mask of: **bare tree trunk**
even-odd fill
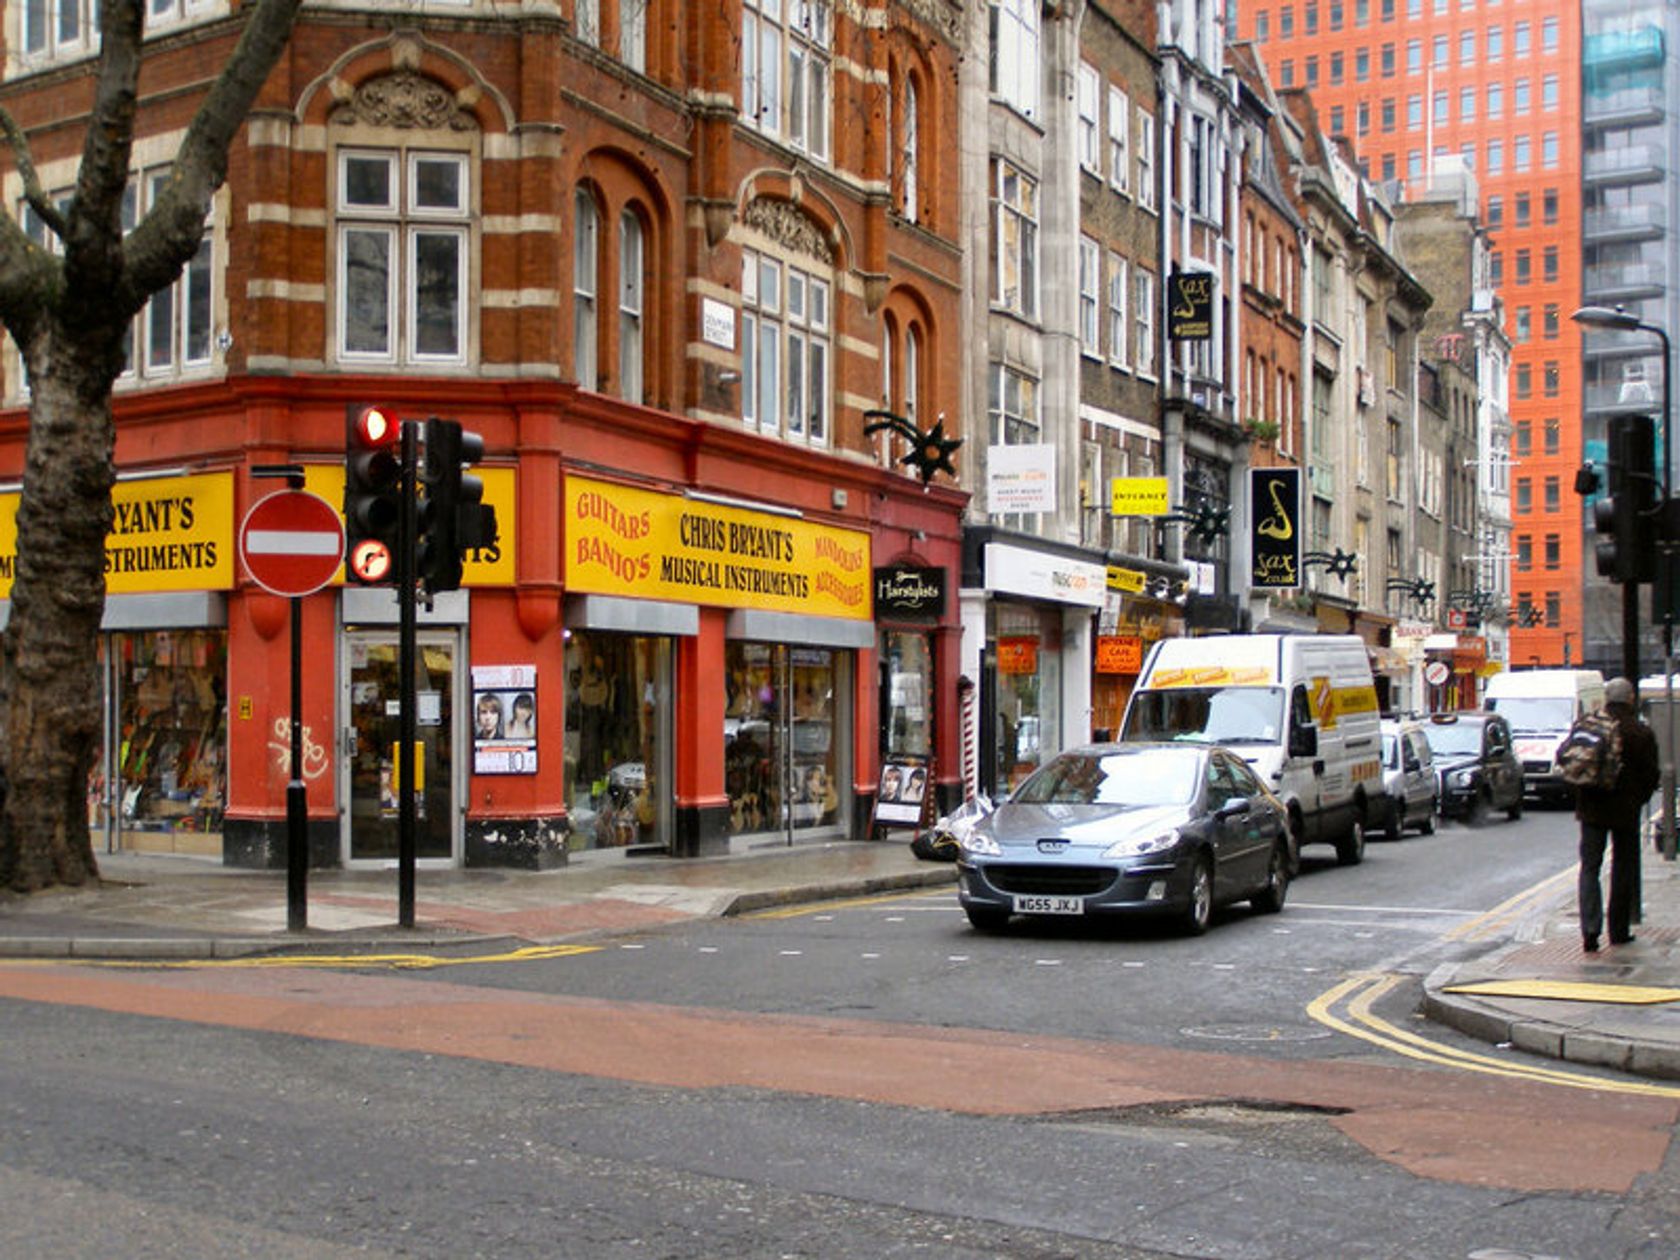
[[[17,564],[3,658],[8,790],[1,825],[14,842],[0,847],[0,884],[25,892],[57,884],[79,885],[98,876],[87,820],[87,789],[100,741],[102,695],[97,653],[105,590],[103,560],[112,514],[114,428],[110,406],[110,384],[97,355],[71,346],[69,338],[49,333],[32,384],[31,419],[22,496],[18,512]],[[103,338],[85,336],[81,346]]]

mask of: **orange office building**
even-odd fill
[[[1580,330],[1569,317],[1582,304],[1581,17],[1576,7],[1528,0],[1250,0],[1237,10],[1240,36],[1257,42],[1278,85],[1308,88],[1332,133],[1349,137],[1368,176],[1421,192],[1436,158],[1462,157],[1479,185],[1482,217],[1493,233],[1491,284],[1502,297],[1513,347],[1508,396],[1512,427],[1511,465],[1495,459],[1477,471],[1483,492],[1510,496],[1512,525],[1507,553],[1502,540],[1482,537],[1475,566],[1483,585],[1495,590],[1504,565],[1516,607],[1531,606],[1541,615],[1533,627],[1511,618],[1509,665],[1605,663],[1618,659],[1615,642],[1588,634],[1583,582],[1602,585],[1584,562],[1584,512],[1572,485],[1585,448]]]

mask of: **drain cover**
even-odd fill
[[[1330,1030],[1318,1027],[1291,1026],[1223,1024],[1184,1028],[1180,1030],[1183,1035],[1196,1038],[1242,1042],[1303,1042],[1328,1038],[1331,1034]]]

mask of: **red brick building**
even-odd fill
[[[311,490],[340,501],[346,406],[381,401],[406,417],[449,416],[486,437],[484,476],[502,536],[420,620],[421,858],[444,863],[540,865],[603,846],[700,853],[754,840],[867,834],[875,823],[915,816],[909,790],[956,791],[957,611],[952,589],[963,500],[943,475],[925,489],[890,438],[864,433],[869,408],[960,431],[955,73],[964,11],[954,3],[581,0],[515,14],[476,2],[385,16],[311,5],[238,140],[198,260],[141,315],[117,400],[119,497],[153,528],[113,544],[106,644],[111,726],[89,816],[110,845],[194,848],[251,866],[281,861],[289,723],[284,603],[255,589],[234,556],[238,520],[273,484],[252,479],[254,464],[302,462]],[[390,590],[336,585],[306,601],[305,760],[315,861],[383,862],[394,852],[395,602]],[[0,97],[25,131],[47,189],[70,193],[94,65],[87,40],[11,6],[5,32],[13,54]],[[151,20],[134,162],[135,215],[144,215],[203,88],[238,33],[226,6],[214,4]],[[28,415],[17,354],[7,345],[0,468],[17,477]],[[887,761],[906,800],[877,803]]]

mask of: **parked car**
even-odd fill
[[[1421,725],[1414,721],[1385,720],[1382,724],[1382,792],[1373,802],[1372,826],[1390,840],[1399,840],[1407,826],[1415,826],[1425,835],[1433,832],[1440,799],[1440,784],[1434,767],[1432,751]]]
[[[1132,743],[1093,745],[1060,753],[1027,779],[961,840],[958,897],[972,925],[982,931],[1002,930],[1014,915],[1097,916],[1139,913],[1174,916],[1189,933],[1205,932],[1214,906],[1247,899],[1260,911],[1277,912],[1284,905],[1289,877],[1288,812],[1237,755],[1220,748],[1194,744]]]
[[[1442,816],[1462,818],[1474,825],[1480,824],[1491,810],[1503,809],[1512,821],[1521,818],[1523,810],[1523,770],[1515,752],[1510,727],[1501,715],[1483,712],[1435,714],[1422,726],[1433,753],[1440,784]]]

